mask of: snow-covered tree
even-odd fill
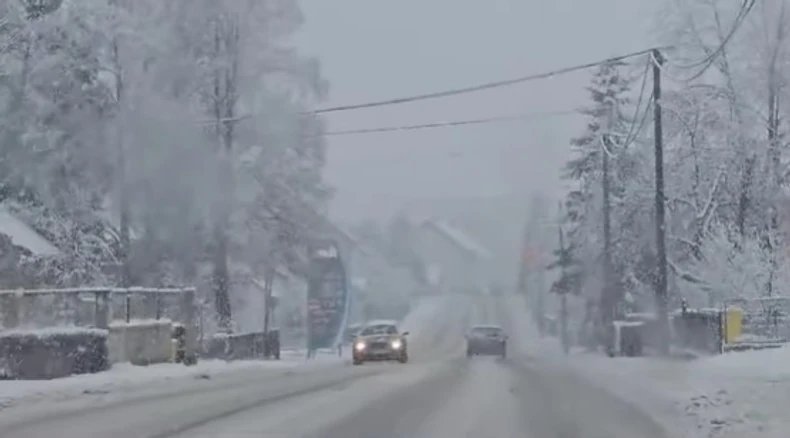
[[[572,187],[565,200],[563,221],[568,231],[569,251],[573,251],[572,258],[579,262],[579,290],[590,300],[599,301],[608,312],[613,312],[615,304],[622,299],[622,282],[631,269],[633,248],[638,248],[642,243],[633,225],[642,222],[644,212],[630,208],[635,194],[632,188],[644,170],[641,153],[632,148],[637,136],[641,113],[633,121],[635,112],[630,102],[631,78],[624,73],[625,63],[602,64],[595,73],[589,87],[591,105],[581,112],[588,118],[584,134],[572,140],[573,154],[565,167],[565,177]],[[639,110],[643,111],[648,99],[639,99]],[[604,222],[608,216],[608,229]]]
[[[781,254],[777,246],[782,239],[780,206],[786,196],[786,126],[781,125],[782,103],[787,97],[786,79],[781,69],[788,64],[787,9],[785,0],[735,2],[698,0],[683,0],[671,3],[661,23],[665,41],[676,46],[670,53],[666,71],[674,89],[663,100],[667,122],[665,126],[667,179],[669,256],[678,294],[682,295],[710,282],[708,264],[721,265],[703,252],[716,242],[723,242],[721,227],[725,228],[736,254],[753,254],[755,241],[770,254],[768,265],[771,275],[764,276],[756,269],[752,275],[763,280],[764,295],[782,287],[777,283]],[[712,288],[711,301],[719,302],[715,294],[720,291],[719,299],[728,296],[723,288]],[[737,239],[729,236],[734,228],[741,236]]]
[[[302,21],[296,0],[189,1],[121,0],[21,0],[0,3],[0,137],[5,145],[0,153],[0,197],[6,206],[55,243],[63,256],[29,263],[41,272],[41,285],[107,284],[117,282],[155,286],[165,284],[203,284],[206,264],[214,264],[214,284],[223,326],[230,321],[231,258],[263,273],[282,265],[297,270],[299,247],[310,237],[311,222],[325,213],[330,191],[321,177],[325,159],[322,122],[303,113],[327,92],[315,60],[300,56],[288,41]],[[246,161],[255,150],[259,152],[251,162]],[[125,275],[107,275],[118,270]]]

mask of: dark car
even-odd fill
[[[467,342],[467,358],[476,355],[497,355],[502,357],[506,357],[506,345],[508,337],[501,327],[492,325],[480,325],[472,328],[466,336]]]
[[[358,334],[354,340],[353,345],[353,365],[359,365],[366,361],[380,361],[395,360],[401,363],[406,363],[408,359],[407,343],[406,338],[409,332],[399,333],[397,325],[394,321],[372,321],[367,324]]]

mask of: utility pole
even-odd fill
[[[660,331],[659,335],[661,352],[665,354],[669,354],[669,333],[667,263],[665,241],[665,195],[663,167],[663,140],[661,102],[661,70],[664,60],[663,56],[657,48],[652,51],[653,65],[654,130],[655,174],[655,223],[657,262],[655,291],[658,322]]]

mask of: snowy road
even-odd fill
[[[463,357],[463,332],[470,324],[496,322],[508,326],[518,312],[506,298],[476,297],[454,297],[444,311],[427,320],[430,325],[412,333],[410,364],[366,364],[358,368],[345,363],[274,371],[246,370],[205,380],[193,380],[134,391],[124,395],[88,395],[66,403],[17,407],[0,411],[0,434],[3,438],[32,437],[84,438],[89,437],[135,438],[142,437],[182,438],[285,437],[347,438],[360,437],[505,437],[554,438],[663,438],[663,432],[649,417],[569,372],[528,355],[518,344],[519,333],[512,333],[511,354],[507,359]]]

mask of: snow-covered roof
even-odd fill
[[[6,208],[0,206],[0,233],[4,234],[11,238],[14,245],[27,249],[35,255],[44,256],[59,255],[59,250],[50,242],[32,228],[9,212]]]
[[[364,324],[367,328],[367,326],[386,325],[391,325],[396,326],[398,325],[398,321],[394,320],[384,319],[379,319],[377,320],[372,320],[368,321]]]
[[[492,254],[486,249],[465,233],[462,231],[446,222],[439,220],[434,219],[430,220],[426,220],[423,225],[433,229],[448,239],[461,248],[481,258],[491,258]]]

